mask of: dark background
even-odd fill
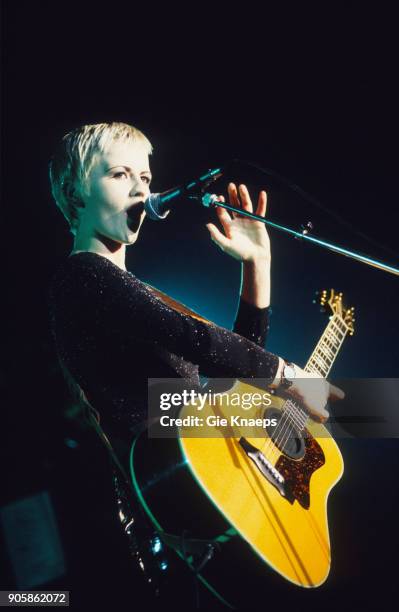
[[[47,289],[53,271],[71,248],[71,234],[50,196],[47,168],[55,144],[64,133],[81,124],[117,120],[137,125],[153,142],[153,192],[163,190],[235,158],[249,159],[290,179],[323,204],[323,211],[274,178],[236,166],[214,189],[225,194],[227,180],[246,181],[254,194],[261,188],[268,190],[270,219],[297,229],[309,219],[314,223],[314,234],[398,266],[396,166],[397,133],[392,15],[348,5],[341,13],[330,5],[307,13],[282,5],[278,15],[266,5],[262,14],[244,6],[226,9],[219,17],[198,3],[179,7],[129,4],[17,3],[3,2],[2,200],[7,222],[4,233],[7,265],[3,267],[4,351],[1,373],[4,402],[2,421],[3,473],[9,477],[9,487],[2,490],[4,504],[45,489],[51,492],[67,561],[68,575],[50,586],[72,590],[76,607],[88,602],[94,585],[103,585],[98,600],[111,602],[113,593],[118,592],[118,610],[134,598],[129,559],[116,522],[107,459],[96,440],[70,416],[70,400],[57,367],[48,328]],[[356,335],[346,341],[332,374],[342,377],[398,377],[397,277],[308,245],[271,230],[273,261],[273,318],[268,349],[304,364],[327,321],[312,302],[315,290],[333,287],[344,292],[345,303],[356,308]],[[348,599],[365,607],[377,605],[384,592],[393,607],[395,557],[398,448],[396,439],[368,440],[345,439],[340,442],[346,466],[344,478],[331,495],[329,506],[334,564],[330,580],[305,606],[349,606]],[[222,254],[209,239],[205,224],[208,214],[190,202],[163,223],[144,223],[139,249],[130,248],[127,266],[139,276],[222,325],[231,327],[237,302],[240,272],[238,263]],[[14,586],[10,567],[5,586]],[[287,603],[292,595],[287,586]]]

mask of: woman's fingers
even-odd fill
[[[247,188],[245,185],[241,184],[239,187],[239,194],[241,198],[242,206],[243,209],[247,211],[252,213],[253,211],[252,201],[251,201],[249,193]]]
[[[216,243],[220,248],[224,249],[229,246],[230,242],[230,241],[214,224],[210,223],[206,224],[206,226],[210,233],[212,241]]]
[[[246,185],[240,183],[238,190],[234,183],[229,183],[228,188],[229,204],[237,209],[241,208],[247,212],[253,213],[253,205]],[[221,222],[222,222],[225,230],[229,225],[230,221],[238,219],[245,219],[245,217],[231,210],[229,215],[225,209],[218,209],[217,211]],[[256,211],[257,216],[265,217],[267,208],[267,193],[263,189],[259,194]],[[221,201],[225,201],[221,196],[217,197]],[[249,221],[247,217],[245,221]]]
[[[261,191],[258,198],[258,203],[256,213],[259,216],[265,217],[266,213],[267,205],[267,195],[265,191]]]
[[[345,392],[339,388],[335,386],[330,383],[329,386],[329,399],[333,401],[345,399]]]
[[[230,183],[228,186],[229,200],[231,205],[237,208],[242,208],[247,211],[253,213],[253,206],[247,187],[243,184],[239,185],[238,191],[235,183]],[[265,191],[261,191],[258,198],[256,214],[263,217],[266,215],[267,203],[267,195]],[[232,213],[234,218],[237,213]]]
[[[235,184],[233,183],[229,183],[228,187],[229,201],[230,205],[235,207],[237,208],[241,208],[241,203],[239,199],[237,189]]]
[[[232,219],[229,213],[225,208],[216,206],[216,211],[220,221],[225,229],[226,230],[229,226],[231,223]],[[218,196],[218,201],[223,202],[225,202],[225,198],[222,196]]]
[[[330,415],[329,415],[328,411],[327,411],[323,408],[312,415],[312,418],[316,421],[321,422],[319,423],[324,423],[328,420]]]
[[[244,210],[248,210],[247,205],[245,194],[242,190],[243,185],[239,185],[239,191],[234,183],[230,183],[228,186],[229,198],[231,205],[237,208],[243,208]],[[232,212],[233,218],[241,217],[236,212]],[[252,207],[252,203],[251,206]]]

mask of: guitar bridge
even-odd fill
[[[251,444],[244,437],[240,437],[239,443],[248,457],[253,461],[262,474],[280,493],[284,497],[291,503],[293,503],[295,499],[289,486],[287,485],[283,476],[271,463],[264,455],[261,451]]]

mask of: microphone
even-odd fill
[[[144,204],[144,208],[148,217],[152,220],[160,220],[166,218],[172,207],[171,202],[175,199],[184,196],[197,188],[204,190],[211,183],[219,178],[222,174],[222,168],[215,168],[217,169],[210,170],[202,176],[184,185],[170,189],[161,193],[150,194]],[[195,195],[191,196],[187,197],[196,197]]]

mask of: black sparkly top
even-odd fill
[[[160,298],[158,292],[129,272],[124,271],[104,257],[94,253],[84,252],[68,257],[54,277],[50,289],[51,328],[59,357],[83,390],[93,407],[100,413],[102,425],[126,429],[146,419],[147,407],[147,379],[182,377],[195,387],[199,385],[199,376],[225,378],[273,378],[277,370],[278,357],[264,350],[269,323],[269,308],[258,308],[240,299],[233,332],[177,310]]]

